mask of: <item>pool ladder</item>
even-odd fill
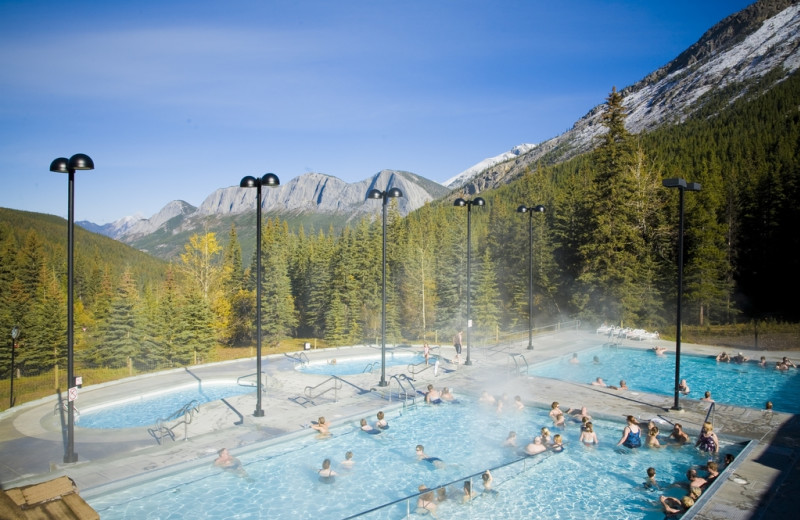
[[[529,366],[526,359],[523,354],[519,353],[509,353],[509,361],[508,365],[510,366],[512,360],[514,364],[514,375],[518,376],[523,375],[528,375],[529,370]],[[509,367],[509,373],[511,370]]]
[[[175,436],[174,430],[183,423],[184,427],[184,440],[188,440],[188,426],[194,416],[199,413],[199,400],[192,400],[184,405],[178,410],[165,418],[159,418],[155,425],[147,430],[150,435],[160,444],[163,438],[168,437],[175,441]],[[169,424],[170,421],[178,421],[173,424]]]
[[[392,381],[396,381],[399,388],[397,393],[398,399],[402,396],[404,405],[410,400],[414,403],[418,394],[418,392],[413,384],[413,379],[404,374],[398,374],[390,377],[389,382],[389,391],[388,396],[390,403],[392,399],[391,384]]]
[[[332,376],[316,386],[309,386],[305,387],[304,394],[305,399],[312,404],[315,404],[313,400],[331,391],[334,391],[334,402],[338,401],[338,391],[342,389],[344,381],[337,376]]]

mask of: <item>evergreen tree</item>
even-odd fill
[[[489,249],[486,248],[476,270],[473,305],[472,306],[472,313],[474,317],[474,328],[477,333],[485,337],[492,337],[499,328],[500,306],[500,297],[495,276],[496,270]]]

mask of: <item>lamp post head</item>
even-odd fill
[[[19,328],[18,326],[14,326],[12,329],[11,334],[12,339],[15,340],[16,340],[19,335]]]
[[[69,166],[68,168],[69,160],[63,157],[59,157],[51,162],[50,171],[60,173],[69,173]]]
[[[672,178],[668,179],[664,179],[662,182],[662,186],[670,188],[681,188],[685,189],[687,186],[685,179],[679,178]]]
[[[454,206],[458,207],[462,207],[467,205],[467,201],[462,198],[458,198],[454,200]]]
[[[386,192],[386,196],[389,197],[394,198],[403,197],[403,193],[402,192],[399,188],[393,187]]]
[[[261,178],[261,182],[262,186],[272,187],[276,187],[280,185],[279,179],[277,175],[273,173],[267,173]]]
[[[258,183],[257,179],[255,177],[249,176],[245,176],[240,182],[240,187],[245,188],[249,188],[256,187]]]
[[[370,190],[367,196],[368,199],[380,199],[383,197],[383,193],[379,190],[377,189],[373,189],[371,190]]]
[[[94,170],[94,165],[93,161],[88,155],[79,153],[73,155],[69,160],[68,164],[68,168],[75,170]]]
[[[534,207],[529,207],[524,205],[520,205],[517,209],[517,212],[521,213],[534,212],[544,213],[546,208],[542,205],[538,205]]]
[[[485,201],[484,199],[480,197],[475,197],[471,202],[472,205],[483,206],[485,205]]]
[[[689,191],[701,191],[701,184],[699,183],[693,182],[691,183],[687,183],[686,190]]]

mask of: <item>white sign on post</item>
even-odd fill
[[[78,389],[77,387],[73,387],[68,389],[68,400],[71,401],[75,401],[78,397]]]

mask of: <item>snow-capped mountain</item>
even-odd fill
[[[623,103],[628,112],[626,127],[633,133],[655,129],[661,125],[680,123],[703,107],[705,95],[735,86],[735,94],[729,98],[729,102],[748,94],[754,80],[763,78],[774,71],[779,72],[770,76],[775,85],[800,68],[800,4],[795,0],[761,0],[728,17],[707,31],[698,41],[672,61],[635,84],[622,89]],[[590,150],[605,129],[600,123],[603,105],[598,105],[563,134],[544,142],[513,160],[498,163],[475,174],[472,178],[461,183],[460,188],[467,193],[476,193],[507,183],[523,174],[527,167],[546,156],[549,163],[560,162]]]
[[[496,165],[507,161],[518,156],[526,154],[537,146],[536,144],[521,144],[508,151],[494,157],[485,159],[444,182],[443,185],[451,189],[456,189],[465,184],[477,174]]]

